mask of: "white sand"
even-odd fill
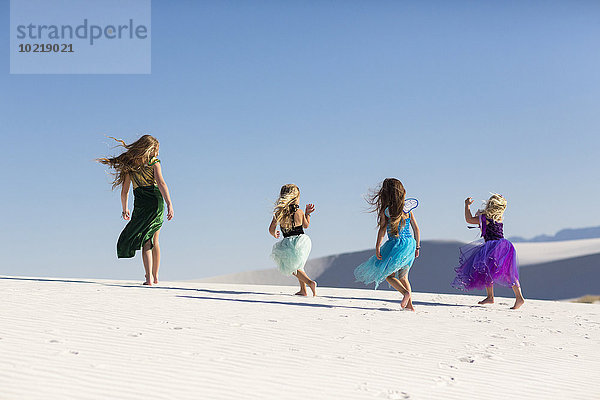
[[[0,399],[391,399],[600,399],[600,306],[546,301],[528,301],[520,311],[507,310],[513,299],[500,299],[490,307],[472,306],[479,297],[415,293],[417,313],[400,311],[399,297],[396,292],[321,288],[319,298],[292,297],[293,287],[183,283],[165,283],[155,288],[141,287],[130,282],[90,280],[75,282],[0,277]]]
[[[521,266],[536,264],[567,259],[600,253],[600,237],[593,239],[586,239],[565,241],[543,242],[534,242],[530,243],[526,242],[514,244],[518,254],[519,260]]]

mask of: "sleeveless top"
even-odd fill
[[[155,186],[157,185],[154,175],[153,165],[161,161],[154,156],[147,164],[142,166],[136,171],[131,171],[129,174],[134,190],[138,187]]]
[[[302,224],[298,226],[293,226],[295,222],[294,219],[295,212],[299,209],[299,206],[295,204],[291,204],[293,205],[290,205],[290,210],[292,217],[292,228],[289,230],[285,230],[282,226],[281,229],[284,238],[304,234],[304,232]]]
[[[491,219],[487,219],[483,213],[480,217],[481,235],[485,241],[504,239],[503,232],[503,223],[495,221]],[[490,223],[486,223],[487,220]]]
[[[408,219],[407,217],[404,221],[404,225],[401,230],[400,228],[398,231],[398,236],[395,236],[391,235],[391,224],[389,220],[389,210],[387,207],[384,212],[384,216],[388,217],[387,229],[388,239],[411,238],[413,237],[411,231],[409,227],[410,223],[410,212],[408,215]]]

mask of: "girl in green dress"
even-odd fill
[[[144,284],[150,286],[158,283],[158,272],[160,264],[159,232],[163,222],[164,206],[165,200],[167,205],[167,219],[171,220],[174,214],[168,188],[163,178],[160,162],[157,158],[159,151],[159,141],[150,135],[144,135],[136,141],[128,145],[124,141],[114,138],[126,151],[115,157],[97,159],[101,163],[107,165],[115,170],[115,176],[112,189],[121,186],[122,219],[129,221],[120,235],[117,244],[117,258],[133,258],[136,251],[141,249],[146,278]],[[134,202],[133,214],[128,207],[129,189],[133,184]]]

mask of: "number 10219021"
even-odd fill
[[[52,44],[50,43],[46,44],[40,43],[32,44],[26,43],[28,44],[18,44],[18,52],[23,53],[72,53],[74,52],[72,44]]]

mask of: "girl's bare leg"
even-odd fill
[[[310,279],[303,270],[300,269],[296,271],[296,277],[300,280],[298,281],[302,281],[307,285],[308,285],[312,292],[313,292],[313,296],[316,296],[316,282]]]
[[[152,249],[152,269],[153,283],[158,285],[158,273],[160,265],[160,253],[159,240],[159,236],[160,228],[153,236],[154,245]]]
[[[401,308],[407,308],[410,301],[411,308],[413,309],[411,299],[410,290],[406,288],[404,282],[403,282],[395,277],[395,274],[391,274],[385,279],[392,287],[404,295],[401,304]]]
[[[145,271],[145,275],[146,281],[145,279],[144,285],[152,286],[152,251],[149,239],[143,246],[142,251],[142,259]]]
[[[516,297],[516,300],[514,306],[510,308],[514,310],[515,310],[520,308],[524,303],[524,297],[523,297],[519,283],[517,281],[517,284],[512,287]]]
[[[493,285],[490,285],[492,286],[486,287],[487,297],[483,300],[478,302],[478,304],[493,304],[494,302],[494,296]]]
[[[405,307],[407,309],[411,311],[415,311],[414,307],[412,303],[412,291],[410,283],[408,279],[408,273],[405,273],[399,280],[407,290],[409,297],[409,298]]]
[[[300,291],[299,291],[294,295],[307,296],[306,287],[306,283],[303,281],[301,279],[297,274],[297,273],[292,274],[297,278],[300,286]]]

